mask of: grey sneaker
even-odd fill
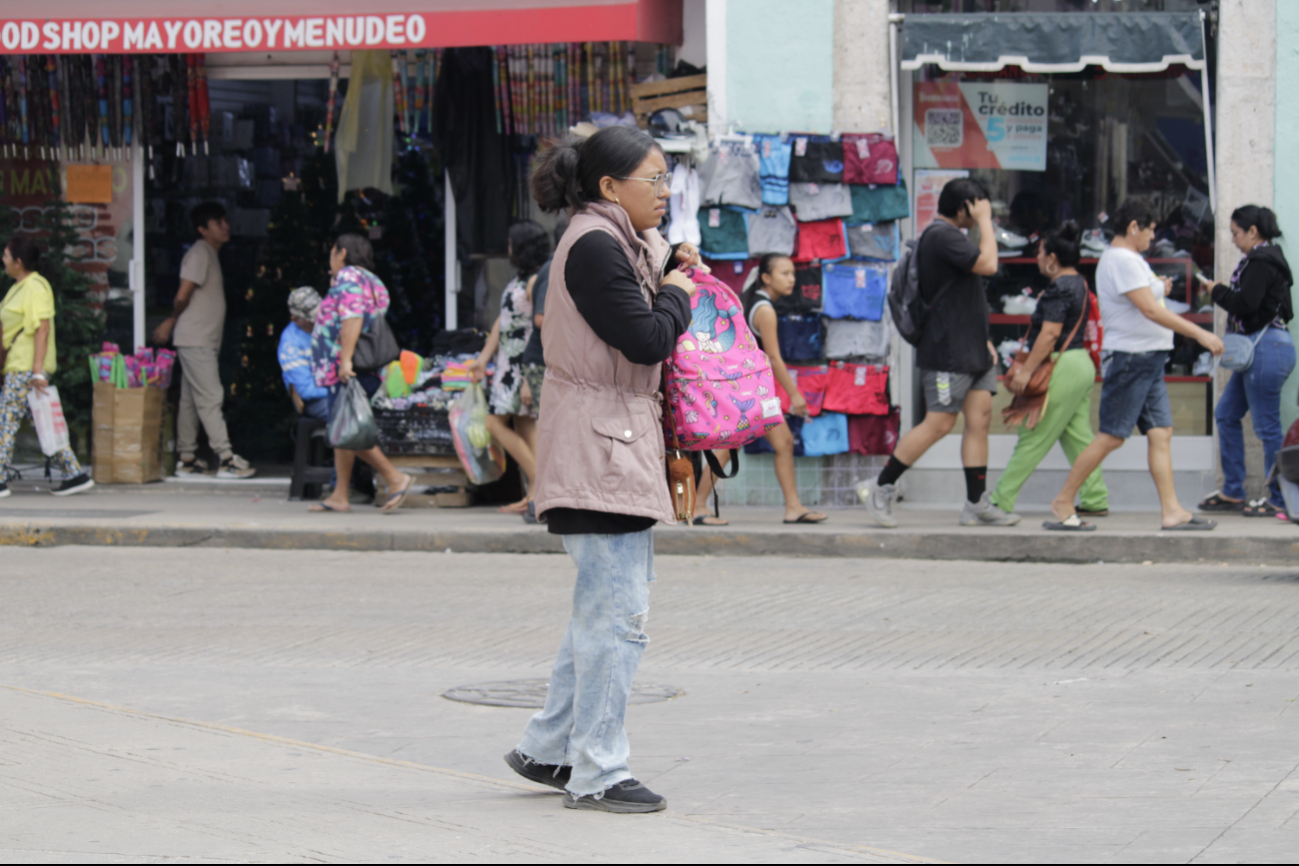
[[[978,503],[965,502],[959,522],[964,526],[984,525],[989,526],[1012,526],[1018,524],[1022,518],[1016,513],[1004,511],[990,501],[989,493],[984,492]]]
[[[666,798],[651,791],[635,779],[629,779],[609,787],[599,799],[594,795],[576,796],[570,792],[565,792],[563,804],[566,808],[596,810],[617,813],[645,813],[666,810],[667,803]]]
[[[896,484],[878,485],[876,478],[858,483],[855,489],[860,500],[865,506],[869,515],[881,526],[888,528],[896,528],[897,524],[891,513],[893,502],[896,496]]]
[[[247,461],[237,455],[233,455],[222,461],[215,477],[222,479],[244,479],[252,477],[257,472]]]

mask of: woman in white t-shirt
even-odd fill
[[[1064,487],[1050,505],[1058,520],[1044,523],[1046,529],[1084,532],[1096,528],[1080,520],[1073,504],[1081,486],[1109,454],[1123,445],[1136,426],[1147,439],[1149,468],[1160,497],[1162,530],[1211,530],[1217,525],[1182,508],[1176,496],[1171,458],[1172,416],[1164,375],[1175,332],[1197,341],[1216,356],[1224,351],[1220,338],[1167,309],[1164,302],[1172,283],[1155,275],[1142,255],[1152,241],[1157,220],[1155,209],[1143,199],[1133,198],[1123,202],[1113,217],[1118,232],[1098,264],[1096,281],[1103,325],[1102,370],[1103,379],[1098,435],[1075,461]]]

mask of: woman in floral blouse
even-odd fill
[[[489,414],[487,425],[493,437],[516,461],[526,476],[530,492],[535,478],[536,464],[536,417],[532,401],[523,399],[524,379],[522,357],[533,330],[531,294],[538,270],[549,260],[551,249],[549,233],[533,220],[521,220],[510,227],[508,247],[511,263],[518,269],[516,275],[504,289],[501,300],[501,312],[480,355],[471,366],[471,375],[474,381],[482,380],[490,359],[495,355],[495,367],[488,394]],[[504,513],[528,514],[530,494],[521,501],[501,508]]]
[[[344,234],[339,237],[330,253],[331,286],[329,292],[317,309],[311,344],[313,377],[317,385],[328,388],[330,410],[345,384],[354,377],[358,380],[371,398],[382,384],[377,371],[354,371],[352,364],[353,354],[360,335],[371,330],[377,318],[386,314],[389,298],[386,288],[373,271],[373,252],[369,241],[357,234]],[[414,479],[398,471],[376,446],[366,451],[334,450],[337,481],[330,496],[309,508],[315,512],[342,512],[351,510],[348,496],[354,460],[359,457],[384,477],[390,495],[381,507],[386,514],[400,506]]]

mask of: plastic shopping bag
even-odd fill
[[[328,436],[331,447],[354,451],[365,451],[375,447],[378,441],[378,428],[372,412],[369,399],[359,381],[355,377],[344,385],[333,405],[333,412],[328,424]]]
[[[28,402],[42,451],[45,456],[52,456],[70,447],[70,437],[57,388],[49,385],[43,395],[33,388],[28,394]]]
[[[492,443],[490,434],[486,427],[487,406],[482,387],[479,383],[469,383],[452,405],[449,417],[455,448],[470,482],[477,485],[487,484],[500,478],[505,468],[505,458],[503,452]]]

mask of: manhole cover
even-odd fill
[[[448,699],[482,705],[527,708],[543,708],[547,693],[548,679],[527,679],[525,680],[500,681],[461,686],[449,690],[442,695]],[[670,686],[647,684],[636,684],[633,688],[629,703],[642,704],[669,700],[684,694],[683,690]]]

